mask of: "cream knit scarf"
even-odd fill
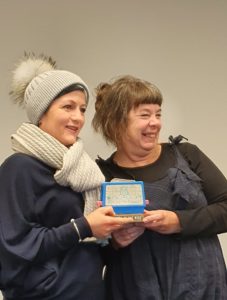
[[[74,191],[83,193],[85,204],[84,215],[88,214],[96,208],[96,201],[100,199],[100,185],[105,180],[104,177],[96,164],[83,149],[83,144],[80,138],[69,148],[66,147],[50,135],[43,131],[38,127],[29,123],[23,123],[19,128],[16,133],[12,135],[12,149],[16,152],[27,154],[40,160],[56,170],[54,177],[57,183],[63,186],[70,186]]]

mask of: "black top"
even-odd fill
[[[163,234],[148,229],[130,244],[117,250],[113,249],[110,244],[106,251],[106,257],[107,265],[106,270],[107,300],[127,300],[131,299],[144,300],[188,299],[207,300],[225,300],[227,295],[226,268],[220,244],[215,233],[225,231],[227,227],[226,214],[226,179],[211,162],[196,146],[186,143],[176,146],[172,144],[163,144],[160,157],[152,164],[146,166],[134,168],[122,168],[114,164],[112,157],[106,161],[99,160],[99,164],[109,180],[115,177],[140,180],[144,180],[145,195],[149,202],[146,210],[168,210],[175,211],[178,215],[183,228],[181,234]],[[215,175],[215,183],[211,175]]]
[[[181,143],[177,145],[180,152],[188,163],[192,171],[193,171],[202,179],[202,187],[208,203],[208,206],[187,210],[176,211],[182,227],[181,237],[194,235],[203,236],[209,236],[213,234],[223,233],[227,231],[227,181],[225,177],[210,159],[196,146],[189,143]],[[152,183],[166,176],[168,169],[174,166],[175,160],[174,150],[169,143],[163,143],[160,157],[153,163],[145,166],[133,168],[128,168],[120,167],[113,162],[114,153],[108,160],[97,159],[98,164],[105,176],[107,181],[109,181],[114,178],[119,178],[139,180]]]
[[[79,243],[79,239],[74,227],[70,222],[71,218],[75,218],[80,232],[81,238],[90,237],[92,233],[89,225],[83,215],[84,203],[81,193],[77,193],[68,187],[60,186],[53,177],[55,170],[38,160],[23,154],[14,154],[5,161],[0,168],[0,283],[0,287],[6,299],[35,299],[44,300],[51,299],[55,300],[88,299],[103,299],[102,274],[103,265],[97,244],[93,243]]]

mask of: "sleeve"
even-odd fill
[[[27,159],[23,158],[19,155],[15,155],[7,160],[0,168],[0,241],[1,252],[8,256],[27,261],[32,261],[37,262],[46,261],[64,251],[71,248],[78,242],[79,238],[73,226],[70,222],[57,227],[49,228],[37,223],[34,216],[34,202],[37,197],[37,185],[40,186],[35,176],[38,162],[31,158]],[[79,219],[80,229],[80,233],[83,238],[91,236],[91,229],[83,216]]]
[[[196,146],[189,143],[179,144],[179,149],[188,162],[190,167],[202,180],[202,188],[208,203],[206,207],[201,207],[189,210],[176,211],[180,221],[182,229],[181,236],[184,237],[195,235],[202,236],[208,236],[225,232],[227,231],[227,181],[225,177],[222,173],[212,161]]]

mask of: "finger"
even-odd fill
[[[132,217],[118,217],[118,220],[119,218],[122,225],[126,224],[130,224],[129,225],[134,223],[134,221]]]
[[[133,222],[128,223],[124,224],[123,225],[123,229],[125,229],[135,227]]]
[[[155,222],[153,223],[160,221],[161,219],[161,215],[157,214],[152,214],[154,215],[149,215],[144,217],[143,220],[144,223]]]
[[[140,233],[141,234],[135,233],[130,233],[128,236],[128,241],[132,242],[136,239],[142,234]]]
[[[107,206],[99,208],[105,213],[103,214],[107,215],[114,216],[115,214],[112,206]]]
[[[102,201],[97,201],[96,203],[97,207],[102,207]]]
[[[140,228],[144,228],[144,223],[142,222],[135,222],[133,223],[134,227]]]
[[[128,233],[133,234],[137,234],[137,233],[142,231],[141,228],[137,227],[133,226],[135,227],[131,227],[126,230]]]

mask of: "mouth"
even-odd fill
[[[146,133],[142,133],[142,134],[144,137],[153,139],[156,138],[156,134],[155,133],[145,132]]]
[[[77,133],[78,132],[80,128],[77,126],[68,126],[70,125],[66,126],[66,130],[67,129],[72,132],[75,133]]]

